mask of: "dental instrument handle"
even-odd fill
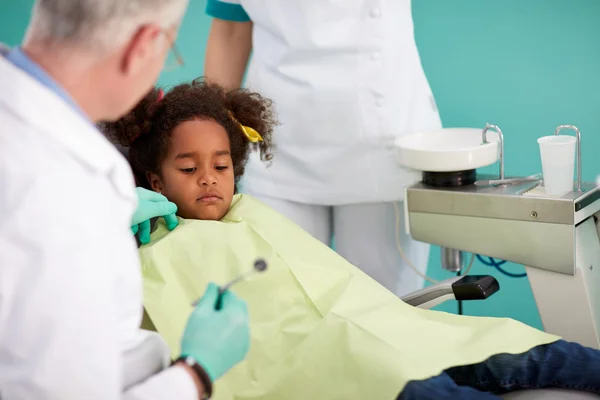
[[[239,276],[232,280],[226,284],[220,287],[220,290],[222,293],[226,291],[232,286],[240,281],[247,279],[250,276],[255,272],[255,270],[251,270],[246,273]]]
[[[519,178],[511,178],[500,180],[502,179],[494,180],[488,180],[476,181],[474,184],[478,186],[507,185],[511,185],[524,183],[529,182],[533,182],[541,180],[541,174],[536,174],[527,177]]]
[[[219,288],[219,295],[216,302],[215,309],[217,310],[221,309],[222,301],[222,295],[232,286],[238,282],[246,279],[253,274],[257,272],[263,272],[267,269],[268,263],[263,259],[257,259],[253,265],[253,269],[249,271],[238,276],[224,285]],[[200,299],[199,299],[192,303],[192,307],[196,307]]]
[[[554,135],[558,135],[562,129],[569,129],[574,131],[576,135],[577,159],[577,191],[581,191],[582,179],[582,168],[581,145],[581,138],[579,129],[573,125],[559,125],[556,129]]]
[[[222,295],[233,285],[238,282],[242,280],[244,280],[255,272],[255,270],[252,270],[248,272],[237,277],[219,288],[219,294],[215,307],[216,310],[220,310],[222,305]]]

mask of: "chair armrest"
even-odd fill
[[[491,296],[500,289],[498,281],[494,277],[487,275],[469,275],[455,277],[448,279],[402,297],[401,299],[408,304],[416,307],[428,309],[433,307],[448,300],[458,300],[462,301],[471,300],[482,300]]]

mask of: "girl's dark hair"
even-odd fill
[[[189,84],[179,84],[163,96],[161,89],[154,89],[140,101],[136,107],[127,115],[115,122],[98,124],[100,128],[112,142],[128,148],[128,158],[135,176],[137,185],[151,189],[146,176],[147,171],[160,174],[160,167],[168,152],[169,140],[172,131],[181,123],[195,119],[212,120],[223,126],[229,137],[236,184],[243,175],[251,149],[260,151],[261,160],[268,161],[272,159],[272,130],[277,123],[272,108],[272,102],[258,94],[244,89],[226,90],[219,85],[208,83],[200,78]],[[240,124],[255,129],[264,140],[256,143],[250,142],[241,130]]]

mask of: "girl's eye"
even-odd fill
[[[181,169],[179,170],[185,173],[193,173],[196,169],[197,168],[194,167],[190,168]]]
[[[222,171],[227,169],[229,167],[227,166],[218,166],[214,167],[219,171]]]

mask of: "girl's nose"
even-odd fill
[[[202,186],[210,186],[215,185],[217,184],[217,180],[215,175],[210,173],[204,173],[199,179],[198,183]]]

